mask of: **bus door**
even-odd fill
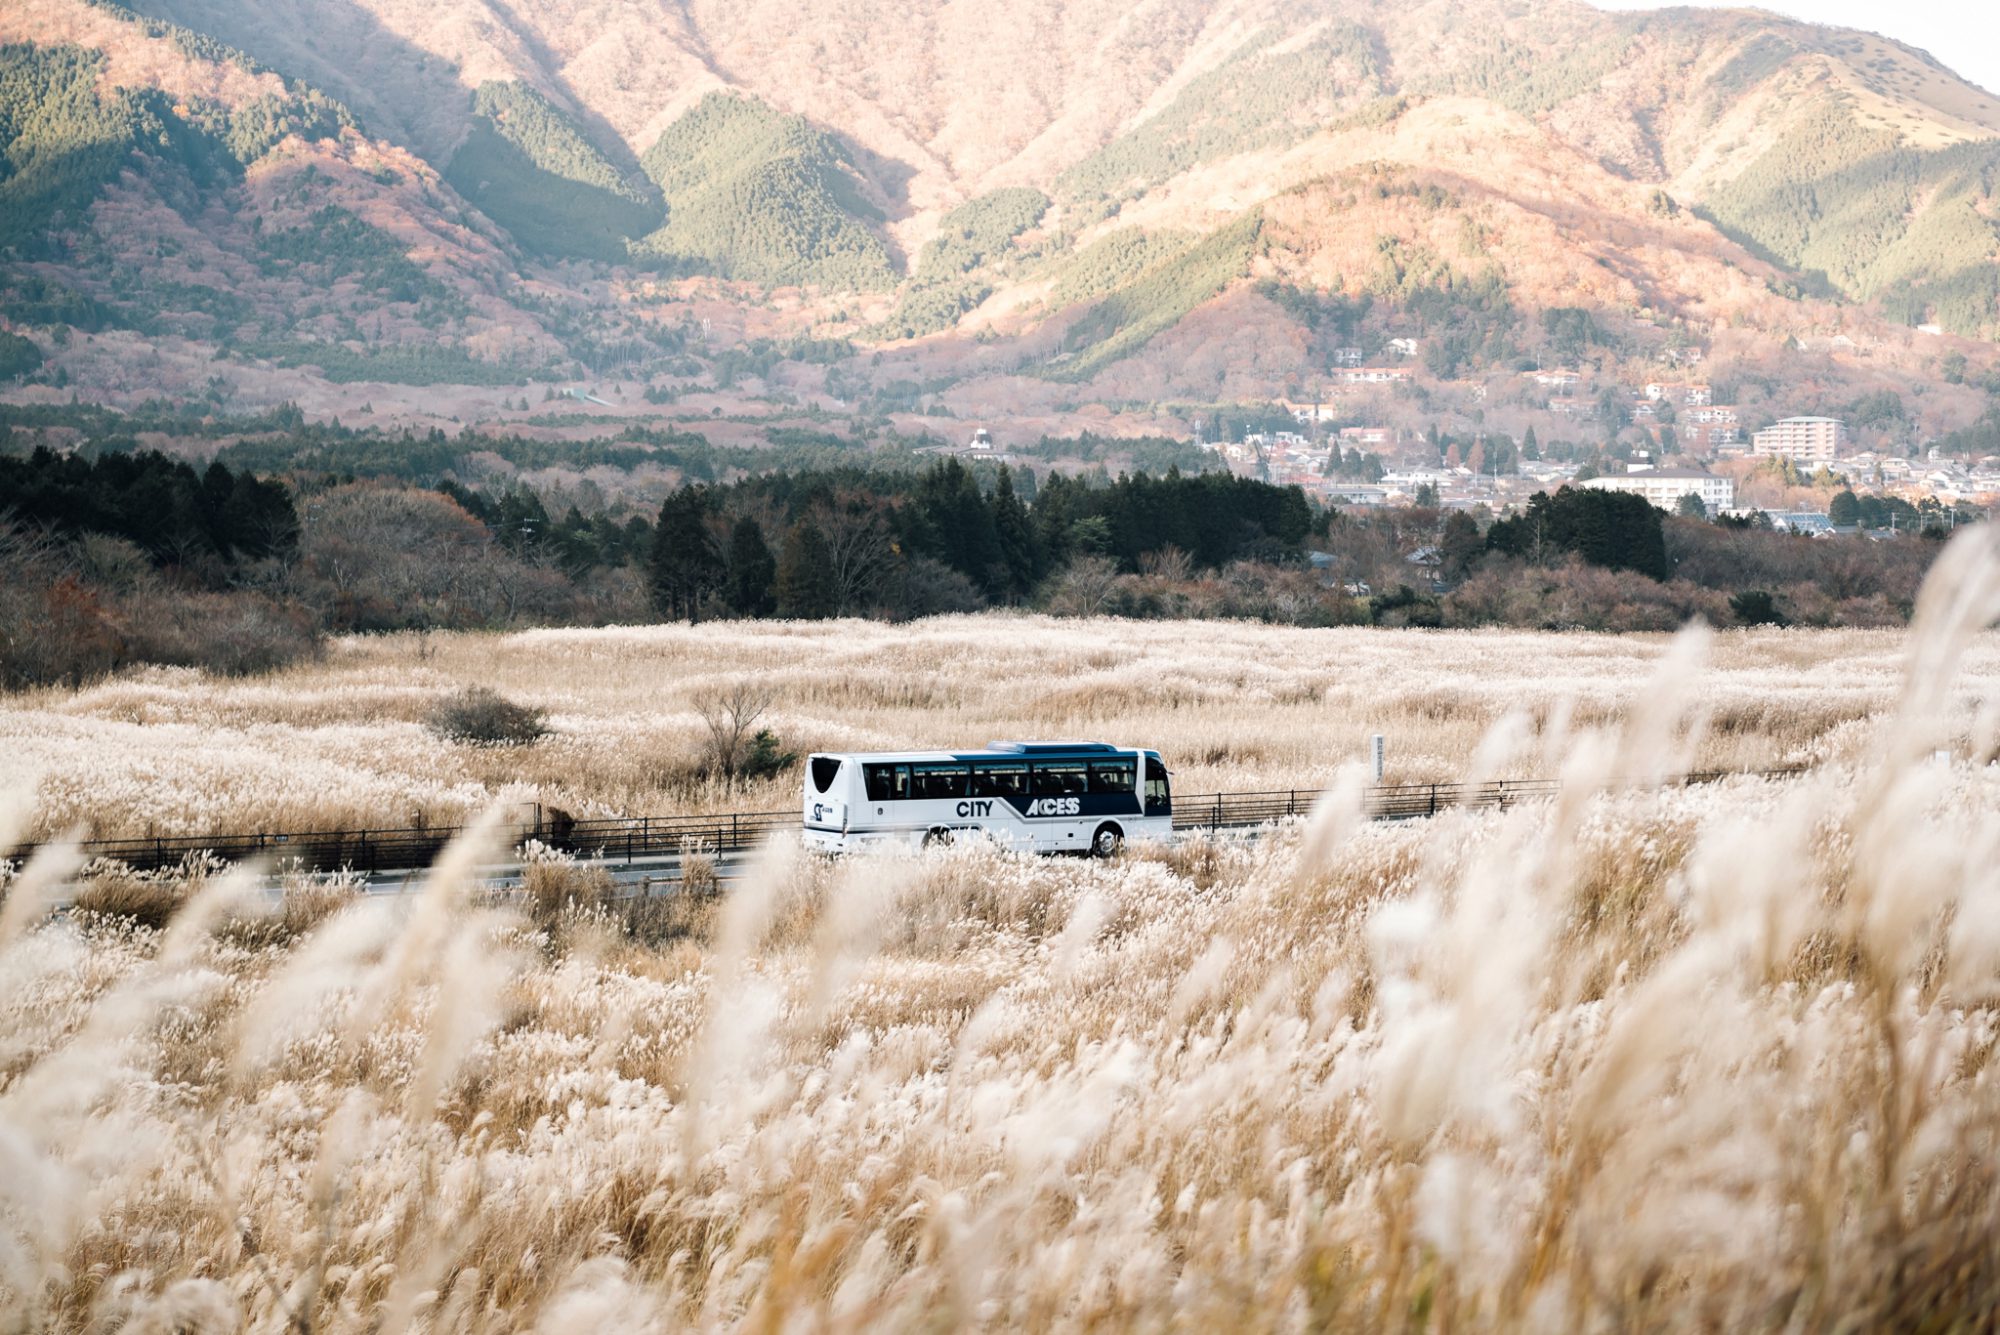
[[[1148,755],[1145,760],[1144,812],[1147,817],[1171,816],[1171,799],[1168,772],[1162,761],[1157,757]]]

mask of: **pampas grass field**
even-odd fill
[[[447,641],[414,665],[409,644],[361,642],[312,672],[228,685],[149,675],[12,703],[10,748],[65,734],[107,775],[106,802],[144,802],[148,782],[200,789],[205,766],[325,764],[360,805],[416,779],[488,793],[494,777],[413,732],[417,699],[472,678],[550,709],[558,729],[524,776],[616,805],[652,790],[616,769],[617,745],[667,747],[693,682],[735,670],[778,678],[780,729],[794,746],[961,740],[966,732],[1091,732],[1157,744],[1212,786],[1328,785],[1312,816],[1252,840],[1184,840],[1102,862],[1025,858],[976,844],[828,862],[777,841],[731,886],[637,932],[585,866],[543,858],[530,898],[497,901],[472,882],[499,808],[444,855],[418,895],[389,899],[293,877],[275,903],[255,875],[195,868],[151,927],[120,904],[49,914],[73,866],[59,846],[12,870],[0,916],[0,1308],[10,1329],[442,1331],[1004,1329],[1786,1330],[1987,1328],[2000,1300],[2000,784],[1991,691],[2000,570],[1992,534],[1974,530],[1945,552],[1907,636],[1396,636],[972,618],[898,630],[715,627]],[[1554,801],[1387,826],[1360,820],[1359,732],[1390,731],[1412,773],[1558,775]],[[58,819],[101,820],[52,743],[0,811],[0,844]],[[1704,763],[1813,761],[1808,775],[1658,789],[1635,784]],[[263,809],[250,778],[202,815]],[[151,728],[168,740],[119,772]]]
[[[136,670],[80,691],[42,690],[0,700],[0,754],[38,786],[31,833],[50,838],[78,825],[99,838],[458,825],[493,801],[560,807],[579,817],[796,808],[797,771],[748,783],[701,776],[704,696],[744,683],[769,703],[760,720],[790,752],[976,745],[1006,737],[1082,737],[1161,749],[1181,794],[1322,787],[1379,732],[1388,739],[1388,782],[1457,781],[1494,725],[1520,714],[1539,735],[1617,723],[1654,688],[1667,636],[1290,629],[1253,624],[1081,621],[995,613],[890,626],[870,622],[724,623],[620,629],[357,638],[338,641],[324,662],[250,679],[213,678],[191,669]],[[1689,762],[1703,769],[1758,769],[1856,758],[1900,689],[1903,632],[1766,630],[1719,635],[1691,688],[1690,713],[1707,724]],[[485,747],[442,739],[424,726],[425,715],[468,685],[547,712],[548,737],[530,746]],[[1970,649],[1964,713],[1974,715],[1981,683],[2000,679],[2000,648],[1982,643]],[[1503,777],[1536,777],[1534,755],[1519,755]]]

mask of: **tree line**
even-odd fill
[[[650,515],[556,511],[531,489],[345,479],[307,472],[280,478],[138,452],[64,453],[0,454],[0,685],[84,680],[130,662],[186,664],[222,672],[262,671],[315,653],[331,633],[629,623],[650,617],[910,617],[1012,604],[1064,615],[1243,618],[1299,625],[1477,626],[1659,630],[1700,615],[1721,626],[1786,621],[1817,625],[1894,625],[1905,621],[1942,527],[1888,541],[1808,538],[1666,514],[1625,494],[1567,487],[1506,518],[1421,507],[1315,511],[1299,491],[1220,473],[1074,477],[937,459],[918,472],[845,467],[768,473],[721,485],[690,480]]]
[[[859,614],[914,615],[1025,601],[1050,575],[1080,557],[1100,558],[1134,571],[1148,553],[1173,548],[1204,569],[1242,560],[1296,561],[1314,518],[1302,491],[1218,473],[1121,476],[1100,485],[1054,473],[1037,485],[1033,474],[1002,467],[985,475],[949,458],[912,477],[850,470],[764,475],[723,486],[687,485],[665,500],[655,527],[647,581],[656,608],[666,616],[694,618],[705,615],[819,617]]]
[[[300,520],[286,486],[245,472],[234,473],[218,460],[199,473],[189,464],[155,452],[107,453],[94,458],[61,454],[40,446],[24,459],[0,455],[0,504],[19,522],[69,538],[92,532],[124,539],[138,546],[158,565],[185,565],[205,559],[229,563],[291,554],[298,542]]]

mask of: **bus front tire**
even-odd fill
[[[927,832],[923,840],[923,846],[929,848],[947,845],[953,842],[953,833],[950,829],[943,827],[936,827]]]
[[[1115,824],[1107,823],[1099,826],[1092,836],[1090,852],[1093,857],[1108,858],[1118,853],[1122,847],[1123,841],[1122,830]]]

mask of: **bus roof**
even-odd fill
[[[1113,753],[1134,748],[1121,748],[1104,743],[1090,742],[993,741],[988,743],[988,752],[1025,755]]]
[[[1122,747],[1096,742],[992,742],[984,750],[922,750],[837,753],[823,753],[866,762],[937,763],[966,762],[983,759],[1007,759],[1011,760],[1069,758],[1084,759],[1139,754],[1156,754],[1144,748]]]

